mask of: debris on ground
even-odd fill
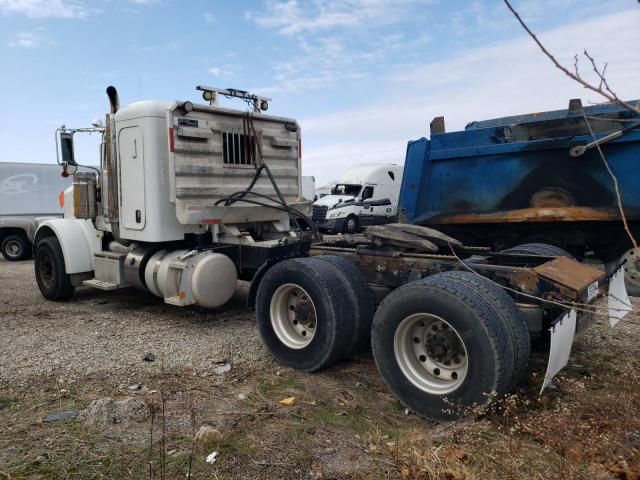
[[[115,400],[109,396],[92,401],[86,409],[79,413],[78,419],[87,427],[96,431],[109,438],[116,438],[126,443],[141,443],[148,440],[148,429],[147,424],[150,419],[150,407],[143,401],[136,398],[128,398],[121,400]]]
[[[288,407],[291,407],[295,405],[295,397],[286,397],[288,398],[284,398],[278,402],[280,405]]]
[[[153,362],[156,360],[156,356],[153,353],[149,352],[145,354],[143,358],[143,361],[149,362]]]
[[[219,453],[220,452],[214,451],[206,457],[206,462],[210,464],[216,463],[215,462],[216,460]]]
[[[218,430],[208,425],[203,425],[197,432],[194,438],[194,441],[199,444],[205,445],[213,442],[217,442],[222,441],[223,437],[222,433]]]
[[[66,410],[64,411],[54,412],[50,413],[44,418],[43,422],[53,422],[62,420],[66,420],[76,418],[80,413],[76,410]]]
[[[232,367],[230,363],[229,363],[225,361],[216,365],[213,370],[215,374],[220,375],[230,371]]]

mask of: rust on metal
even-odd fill
[[[534,223],[541,222],[599,221],[610,221],[619,219],[619,212],[614,208],[607,209],[573,206],[528,208],[487,213],[468,213],[445,215],[433,217],[429,222],[437,224],[516,223],[530,222]]]
[[[604,278],[606,273],[595,268],[565,257],[558,257],[534,268],[532,270],[542,277],[547,279],[557,284],[567,287],[576,292],[581,292],[595,282]]]

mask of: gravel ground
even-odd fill
[[[34,278],[32,261],[8,262],[0,257],[0,337],[4,339],[0,355],[0,382],[24,384],[34,378],[53,374],[65,379],[101,372],[123,374],[157,366],[160,360],[167,370],[192,365],[198,374],[206,375],[212,372],[218,363],[227,360],[237,365],[255,361],[268,355],[258,336],[252,310],[245,308],[246,286],[241,285],[234,299],[223,308],[211,311],[194,308],[179,308],[164,304],[162,300],[150,294],[131,289],[113,292],[103,292],[85,287],[79,288],[71,301],[59,303],[47,301],[41,296]],[[153,363],[142,362],[142,358],[149,351],[159,359]]]
[[[272,480],[276,478],[361,479],[397,478],[470,480],[492,478],[559,478],[623,480],[640,477],[640,383],[637,341],[640,330],[639,299],[632,300],[636,310],[612,330],[603,317],[575,343],[569,364],[541,397],[538,393],[545,366],[546,353],[533,352],[529,373],[512,396],[464,421],[436,424],[410,416],[382,382],[371,358],[343,363],[311,376],[275,364],[259,339],[252,310],[245,308],[246,284],[226,307],[212,311],[169,306],[150,294],[133,290],[105,292],[81,287],[70,302],[59,303],[43,300],[35,282],[32,261],[0,263],[0,478],[145,478],[158,477],[160,465],[168,464],[167,478],[183,478],[192,464],[195,478],[244,478]],[[158,417],[153,437],[153,421],[113,413],[122,405],[145,406]],[[193,445],[194,432],[204,425],[218,428],[222,439],[202,445]],[[50,414],[80,412],[75,420],[46,421]],[[222,375],[214,370],[226,360],[234,367]],[[214,465],[204,461],[213,450],[221,455]],[[147,351],[157,356],[154,362],[142,361]],[[286,407],[280,401],[294,397],[295,405]]]

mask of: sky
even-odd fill
[[[584,104],[603,102],[602,98],[569,80],[541,54],[500,0],[473,1],[453,0],[257,0],[253,1],[155,0],[0,0],[0,161],[55,163],[54,131],[58,126],[83,127],[109,110],[105,89],[110,84],[119,89],[121,105],[144,99],[202,101],[196,85],[239,88],[273,98],[268,113],[297,119],[302,129],[303,174],[315,176],[317,186],[335,180],[351,166],[367,163],[403,163],[407,142],[428,135],[428,125],[434,116],[444,115],[448,132],[462,129],[470,121],[567,107],[570,98],[582,98]],[[621,98],[640,99],[640,1],[634,0],[513,0],[514,6],[559,60],[572,68],[577,53],[581,75],[590,80],[594,76],[582,53],[585,49],[607,68],[608,81]],[[77,160],[95,164],[99,155],[96,135],[76,140]]]

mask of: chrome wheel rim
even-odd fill
[[[19,242],[14,240],[11,240],[6,243],[5,248],[5,252],[10,256],[13,258],[19,256],[21,252],[21,246]]]
[[[422,313],[417,313],[406,318],[399,324],[394,336],[394,350],[396,361],[406,379],[419,389],[430,394],[442,395],[452,392],[461,386],[468,374],[468,356],[466,348],[459,334],[447,321],[435,315]]]
[[[271,324],[275,334],[282,343],[289,348],[299,350],[309,345],[315,336],[317,325],[317,318],[315,306],[309,294],[300,286],[292,283],[286,283],[277,288],[272,297],[270,307]]]
[[[627,251],[623,256],[621,260],[627,262],[624,264],[625,270],[625,279],[628,284],[632,284],[636,286],[640,286],[640,249],[636,250],[632,248]]]

